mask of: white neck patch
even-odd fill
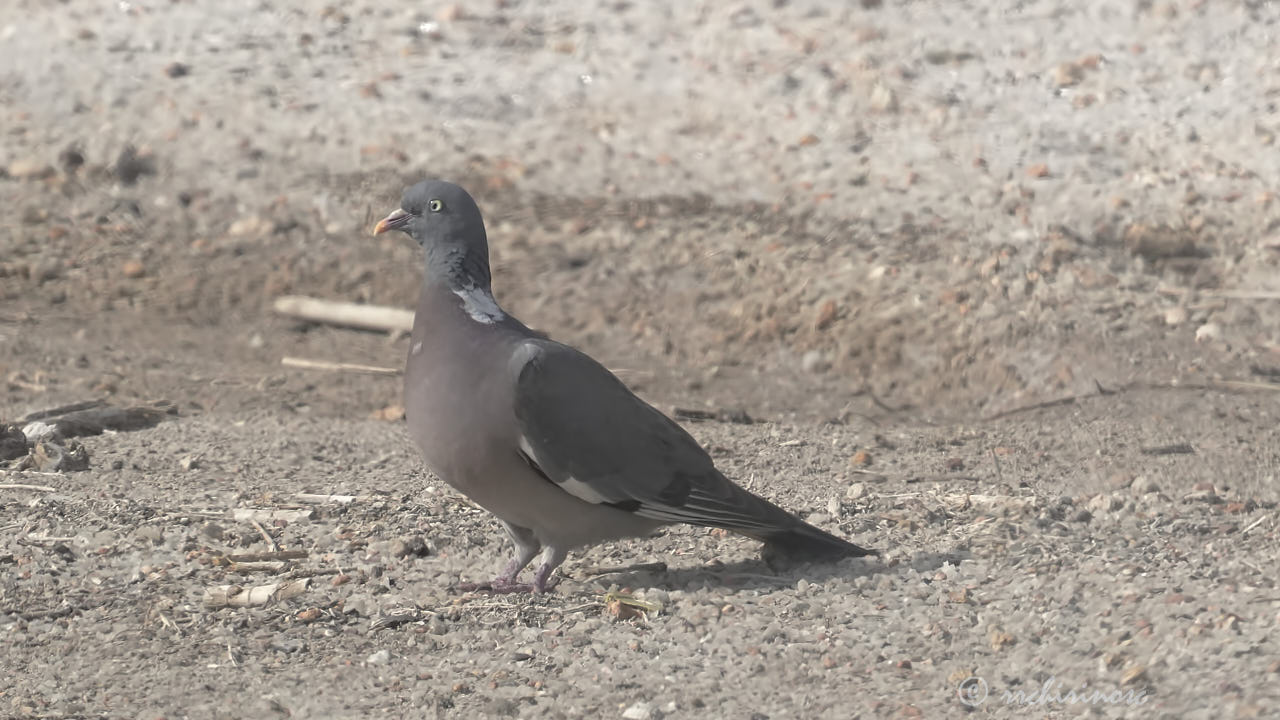
[[[505,315],[490,292],[484,288],[472,287],[467,289],[453,290],[454,294],[461,298],[463,302],[463,308],[472,319],[483,324],[493,324],[504,319]]]

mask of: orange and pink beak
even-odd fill
[[[412,218],[411,214],[402,209],[396,209],[385,218],[379,221],[373,229],[373,235],[379,235],[387,231],[401,229]]]

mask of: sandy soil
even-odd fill
[[[1280,602],[1276,505],[1280,497],[1280,151],[1280,10],[1273,2],[1023,2],[1014,10],[980,2],[500,3],[128,2],[10,0],[0,11],[0,422],[92,398],[123,407],[165,399],[178,409],[153,427],[83,438],[88,471],[0,470],[0,717],[944,717],[1267,717],[1280,711]],[[749,541],[685,527],[576,554],[549,596],[488,597],[449,589],[493,574],[508,552],[496,523],[425,472],[395,414],[399,379],[284,369],[284,355],[397,367],[408,350],[405,338],[304,324],[271,314],[271,300],[284,292],[410,307],[420,261],[407,239],[367,235],[407,183],[434,174],[472,188],[488,218],[499,299],[524,321],[596,355],[663,410],[735,411],[687,424],[729,474],[817,524],[884,551],[881,559],[805,568],[770,569]],[[308,578],[302,594],[253,608],[208,608],[210,588],[278,582]],[[241,571],[225,558],[276,549],[307,553],[284,568]],[[617,612],[611,592],[661,605],[640,618]],[[297,493],[353,495],[352,502],[299,503]]]

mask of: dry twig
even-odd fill
[[[331,503],[343,505],[349,504],[359,499],[359,496],[345,495],[329,495],[305,493],[298,493],[293,496],[299,503],[310,504],[326,504]]]
[[[306,369],[335,372],[342,372],[391,376],[399,375],[401,370],[396,368],[349,363],[335,362],[286,356],[281,359],[281,364],[285,366]]]
[[[257,519],[249,518],[250,523],[260,534],[266,542],[271,551],[275,552],[279,550],[279,546],[274,539],[265,529]]]
[[[0,484],[0,490],[21,490],[37,492],[56,492],[56,488],[48,486],[10,483]]]
[[[274,310],[280,314],[312,322],[323,323],[370,330],[406,332],[412,330],[414,312],[406,309],[326,300],[304,296],[279,296],[274,303]]]

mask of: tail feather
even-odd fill
[[[860,557],[880,554],[875,550],[861,547],[826,532],[809,524],[801,522],[794,526],[766,534],[761,538],[766,544],[765,551],[766,555],[778,556],[792,560],[831,560],[846,557]]]
[[[721,492],[720,513],[702,518],[680,518],[685,522],[726,529],[766,543],[762,553],[766,560],[773,558],[790,562],[810,560],[831,560],[847,557],[860,557],[879,554],[876,550],[864,548],[837,537],[805,522],[795,515],[764,498],[740,487],[717,473],[715,477],[720,479],[715,488]],[[739,523],[732,520],[747,518],[751,523]],[[724,512],[722,508],[731,508],[733,512]]]

